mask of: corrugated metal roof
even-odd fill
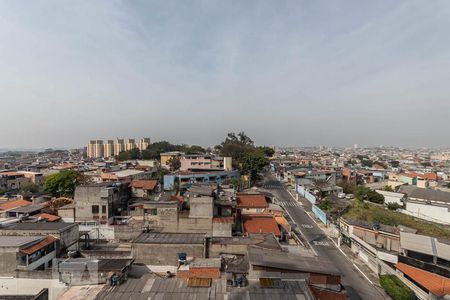
[[[41,240],[44,237],[40,236],[0,236],[0,247],[17,247]]]
[[[404,232],[400,232],[400,245],[402,249],[410,250],[421,253],[431,255],[450,260],[450,244],[433,237],[415,234]]]
[[[158,244],[204,244],[205,234],[182,233],[143,233],[135,239],[134,243]]]

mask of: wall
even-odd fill
[[[380,190],[376,190],[376,192],[383,195],[385,200],[385,203],[396,203],[399,205],[403,206],[403,202],[401,200],[405,198],[404,194]]]
[[[190,208],[189,215],[190,218],[212,218],[213,214],[213,208],[214,206],[212,197],[204,196],[202,197],[193,197],[189,198],[189,204]]]
[[[213,236],[218,237],[231,237],[232,235],[232,223],[214,222],[213,225]]]
[[[18,251],[18,249],[12,248],[0,247],[0,275],[10,275],[10,276],[15,273],[16,268],[17,264],[17,258],[16,251]]]
[[[320,209],[320,208],[315,205],[312,205],[312,210],[315,215],[320,221],[326,225],[328,223],[327,218],[327,216],[325,212]]]
[[[403,210],[404,213],[426,220],[440,223],[445,224],[450,224],[450,212],[448,207],[439,206],[422,204],[407,201],[406,206],[406,210]]]
[[[204,218],[179,218],[178,228],[178,232],[185,233],[201,233],[212,234],[212,218],[208,219]]]
[[[218,258],[222,254],[230,254],[243,255],[247,255],[247,245],[243,244],[222,244],[214,243],[210,245],[209,253],[209,257],[214,258]]]
[[[316,197],[307,191],[305,189],[303,186],[297,185],[297,192],[303,197],[307,199],[310,203],[315,204],[316,202]]]
[[[178,253],[185,252],[187,253],[188,257],[194,257],[203,258],[204,248],[204,244],[142,244],[134,243],[132,246],[132,252],[135,259],[135,263],[140,263],[148,265],[178,265]]]

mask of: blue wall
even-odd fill
[[[312,194],[305,190],[303,186],[297,185],[297,191],[300,195],[301,196],[307,199],[310,203],[315,204],[316,202],[316,197]]]
[[[221,183],[221,181],[234,178],[239,179],[240,175],[239,171],[233,170],[234,171],[229,171],[207,172],[209,173],[199,172],[194,174],[184,175],[170,174],[164,176],[164,190],[173,190],[175,182],[181,179],[183,181],[195,179],[197,182],[210,183]]]
[[[320,208],[315,205],[312,205],[312,210],[315,215],[322,223],[327,224],[327,217],[325,212],[320,209]]]

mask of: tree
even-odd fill
[[[353,194],[356,186],[352,182],[343,180],[341,180],[341,181],[337,183],[337,185],[343,188],[343,192],[347,194]]]
[[[173,157],[171,158],[170,158],[168,162],[169,164],[170,169],[173,171],[178,170],[181,166],[181,162],[179,158],[177,157]]]
[[[388,209],[390,210],[394,210],[394,211],[400,208],[402,208],[400,207],[402,206],[397,203],[393,202],[389,202],[387,206]]]
[[[256,151],[252,152],[247,152],[241,160],[241,171],[245,174],[249,174],[251,179],[252,180],[256,180],[258,177],[258,173],[262,168],[268,164],[268,160],[262,151]]]
[[[239,168],[242,174],[250,175],[251,180],[257,179],[260,170],[269,163],[266,155],[270,154],[269,150],[264,151],[265,147],[255,147],[253,140],[243,132],[241,132],[236,135],[235,133],[228,133],[224,141],[219,145],[215,146],[216,151],[223,157],[232,157],[234,165]]]
[[[275,153],[274,149],[270,147],[265,146],[261,146],[257,148],[262,151],[265,155],[265,156],[270,157],[272,157]]]
[[[122,161],[130,160],[131,158],[130,151],[122,151],[122,153],[121,151],[117,157],[117,160]]]
[[[383,187],[383,190],[386,191],[390,192],[394,192],[394,189],[389,185],[387,185]]]
[[[30,183],[25,184],[21,187],[20,192],[23,193],[34,193],[39,191],[39,187],[35,184],[30,182]]]
[[[362,186],[358,186],[355,190],[355,197],[361,201],[366,200],[370,202],[381,204],[384,203],[384,196],[374,191],[369,188]]]
[[[188,146],[186,150],[185,149],[185,153],[190,155],[195,154],[201,154],[205,153],[206,150],[202,147],[197,145],[193,145],[189,147]]]
[[[50,175],[45,178],[44,189],[47,192],[56,197],[62,197],[60,196],[69,197],[73,197],[75,186],[86,179],[78,172],[71,170],[66,170],[64,171]]]

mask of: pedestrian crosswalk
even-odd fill
[[[262,186],[264,187],[262,188],[269,189],[281,189],[284,187],[281,185],[266,184]]]
[[[283,207],[298,207],[303,205],[299,202],[287,201],[278,201],[274,203],[277,204]]]

